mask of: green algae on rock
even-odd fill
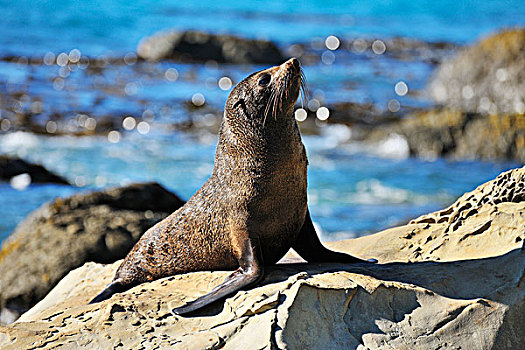
[[[391,134],[397,134],[402,136],[406,139],[411,155],[429,159],[444,157],[456,159],[509,160],[525,162],[525,115],[521,114],[505,115],[489,115],[456,111],[447,109],[420,112],[409,115],[403,120],[375,128],[367,137],[367,141],[377,141],[388,138]]]
[[[473,112],[496,114],[525,114],[525,28],[522,27],[503,31],[486,38],[475,44],[460,51],[457,55],[443,63],[437,70],[429,86],[429,93],[435,101],[446,106],[466,111]]]

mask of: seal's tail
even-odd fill
[[[125,286],[120,279],[117,279],[106,286],[104,290],[98,294],[95,298],[90,301],[89,304],[97,303],[105,300],[110,298],[113,294],[117,293],[122,292],[128,289],[130,287]]]

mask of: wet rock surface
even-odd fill
[[[495,34],[471,46],[462,49],[455,55],[444,61],[436,70],[427,90],[435,101],[445,107],[439,110],[430,110],[410,114],[402,120],[387,126],[380,126],[367,135],[368,140],[388,139],[391,135],[399,135],[406,139],[411,155],[432,159],[443,157],[454,159],[511,160],[525,162],[525,86],[523,85],[525,68],[525,28],[516,28]]]
[[[143,60],[133,52],[120,57],[72,55],[47,53],[45,57],[6,56],[0,58],[0,63],[8,72],[15,71],[20,82],[0,84],[0,132],[26,131],[47,135],[108,135],[111,131],[130,132],[122,126],[125,119],[131,117],[137,126],[141,122],[146,130],[155,129],[169,132],[173,129],[194,131],[204,124],[198,121],[211,112],[221,116],[224,100],[208,96],[208,90],[214,95],[220,78],[227,77],[234,84],[258,67],[248,67],[243,63],[267,64],[281,64],[285,56],[298,56],[303,65],[315,65],[313,72],[323,69],[322,57],[328,55],[349,69],[349,75],[343,79],[328,78],[321,85],[313,86],[313,91],[331,89],[335,91],[362,89],[367,85],[354,71],[356,66],[366,68],[378,61],[396,71],[398,66],[406,66],[405,60],[430,66],[455,50],[456,46],[449,43],[433,43],[398,37],[389,39],[359,38],[342,38],[339,47],[332,51],[328,50],[323,40],[314,37],[311,42],[288,45],[281,54],[275,43],[192,31],[182,32],[162,32],[145,39],[139,46],[147,55],[173,45],[173,40],[185,44],[181,47],[192,55],[180,51],[172,61]],[[314,96],[320,104],[331,109],[328,122],[352,125],[361,123],[365,125],[382,124],[393,115],[398,116],[406,113],[412,102],[398,106],[395,113],[385,112],[386,107],[371,102],[376,96],[359,102],[344,98],[334,101],[325,101],[324,97]],[[251,51],[253,46],[264,61],[259,62],[236,52],[232,59],[206,56],[212,42],[229,50]],[[192,101],[194,91],[184,91],[197,82],[205,82],[205,89],[198,88],[205,98],[204,105],[195,106]],[[314,108],[309,114],[311,133],[318,133]],[[270,54],[262,49],[267,44],[280,54]],[[388,80],[388,73],[378,70],[373,74]],[[230,64],[219,63],[241,63],[244,65],[232,68]]]
[[[139,57],[147,60],[156,61],[168,59],[186,62],[204,62],[212,60],[219,63],[250,64],[270,64],[274,65],[282,63],[284,58],[279,49],[274,43],[265,40],[247,39],[232,35],[213,34],[199,31],[164,31],[155,34],[142,40],[137,47],[137,53]]]
[[[9,73],[15,71],[26,79],[20,84],[12,84],[9,80],[0,82],[0,134],[16,131],[28,131],[36,134],[84,136],[106,134],[111,131],[120,129],[122,121],[126,116],[138,117],[136,108],[134,99],[126,94],[126,82],[121,79],[114,79],[113,76],[139,74],[145,70],[143,65],[137,64],[137,56],[116,57],[91,57],[83,56],[74,61],[69,60],[65,54],[56,56],[52,53],[50,57],[5,56],[0,58],[0,64]],[[125,98],[126,104],[119,103]]]
[[[176,276],[141,285],[99,304],[91,305],[86,304],[112,277],[119,263],[105,266],[91,263],[73,271],[43,300],[12,325],[0,328],[0,343],[5,349],[66,347],[108,348],[121,346],[125,348],[189,348],[198,349],[221,348],[227,349],[250,348],[325,348],[340,349],[429,348],[508,349],[519,348],[525,328],[523,313],[525,254],[523,247],[525,208],[523,193],[525,168],[510,171],[466,194],[448,209],[418,218],[410,224],[358,239],[331,243],[332,246],[364,258],[377,257],[381,263],[376,265],[312,264],[286,264],[270,268],[259,286],[240,292],[189,317],[172,316],[171,309],[210,290],[227,276],[227,272],[200,272]],[[449,241],[437,248],[432,245],[439,239]],[[476,228],[489,220],[491,224],[485,229]],[[414,247],[420,254],[413,254]]]
[[[123,258],[145,231],[157,222],[184,204],[179,198],[156,183],[146,183],[126,186],[93,193],[81,194],[66,198],[59,198],[42,206],[30,214],[3,243],[0,252],[0,313],[2,322],[12,322],[18,315],[31,307],[40,300],[70,271],[89,261],[108,263]]]
[[[517,28],[500,32],[482,40],[476,44],[461,50],[457,55],[443,63],[438,69],[429,87],[429,92],[436,102],[443,104],[449,107],[471,112],[498,114],[507,113],[525,113],[525,59],[525,28]]]
[[[410,150],[410,154],[428,159],[435,159],[439,157],[445,157],[453,159],[475,159],[492,160],[505,159],[525,162],[525,116],[519,114],[513,115],[489,115],[448,110],[432,110],[409,115],[403,120],[375,128],[366,138],[370,141],[376,141],[385,139],[392,135],[400,135],[406,139]]]
[[[29,174],[32,183],[52,183],[69,185],[68,181],[62,177],[52,173],[40,165],[30,163],[22,159],[16,157],[12,157],[4,155],[0,155],[0,181],[8,181],[15,176],[23,174]]]

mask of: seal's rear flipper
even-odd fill
[[[307,210],[304,223],[301,229],[298,239],[292,247],[300,256],[308,262],[328,262],[351,263],[377,263],[376,259],[363,260],[347,254],[333,251],[326,248],[321,242],[314,227],[308,210]]]
[[[110,298],[113,294],[121,292],[127,290],[128,288],[123,285],[120,279],[117,279],[106,286],[104,290],[98,294],[95,298],[90,301],[89,304],[97,303]]]
[[[222,283],[216,287],[209,293],[180,307],[173,309],[172,312],[176,315],[181,315],[189,313],[210,304],[215,301],[227,296],[239,290],[244,287],[251,285],[259,281],[263,276],[263,266],[261,262],[260,245],[257,239],[255,239],[256,244],[253,244],[252,239],[247,238],[241,243],[241,256],[238,258],[240,267],[233,273]]]

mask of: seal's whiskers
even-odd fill
[[[276,92],[274,88],[271,93],[267,103],[265,107],[263,123],[263,127],[265,126],[267,117],[271,107],[274,103],[274,97],[276,94]],[[272,113],[273,115],[273,110]]]
[[[307,82],[306,77],[303,70],[301,70],[301,81],[300,85],[301,99],[301,107],[304,109],[308,102],[309,97],[308,94],[309,93],[308,86]]]

